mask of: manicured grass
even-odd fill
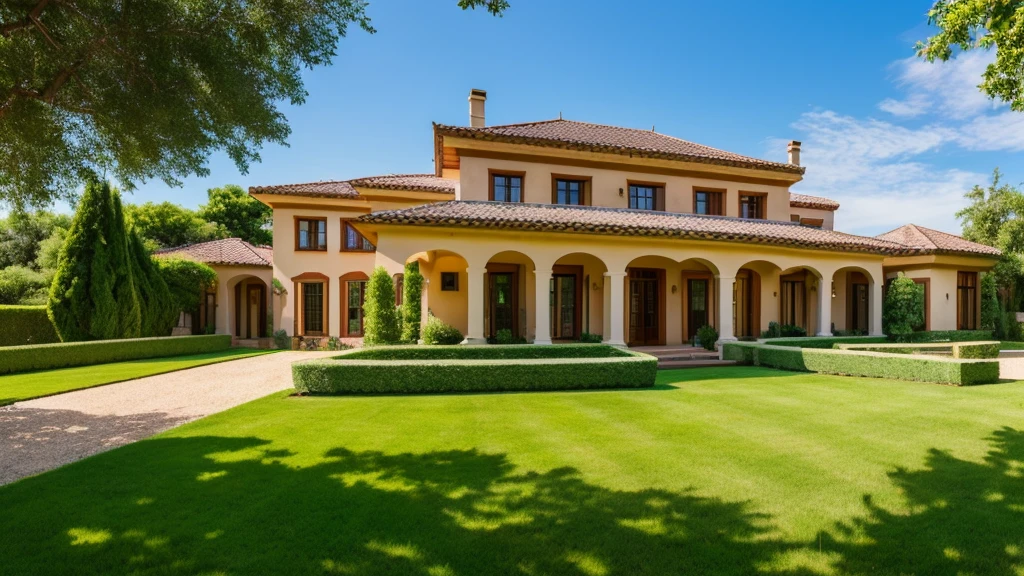
[[[41,574],[481,574],[734,574],[767,573],[1014,574],[1024,569],[1024,382],[964,388],[741,367],[662,371],[655,389],[581,392],[354,397],[268,397],[139,442],[0,489],[0,555],[6,572]]]
[[[1000,350],[1024,350],[1024,342],[1010,341],[1000,341]]]
[[[128,380],[210,364],[273,352],[272,350],[259,350],[240,348],[234,348],[208,353],[162,358],[157,358],[15,374],[0,376],[0,406],[7,405],[19,401]]]

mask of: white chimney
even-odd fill
[[[801,141],[794,141],[789,142],[787,150],[788,152],[788,163],[795,166],[800,166]]]
[[[472,89],[469,98],[469,105],[470,127],[485,127],[485,105],[487,94],[485,90],[477,89]]]

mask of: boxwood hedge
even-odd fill
[[[59,342],[59,338],[47,314],[46,306],[16,306],[0,305],[0,346],[13,346]]]
[[[993,383],[999,380],[999,362],[992,360],[969,360],[846,350],[828,350],[808,348],[801,348],[737,342],[725,344],[722,358],[742,363],[796,371],[806,371],[830,374],[921,381],[957,385],[969,385]]]
[[[895,354],[920,354],[948,352],[952,358],[967,359],[987,359],[998,358],[1000,351],[1000,343],[996,341],[980,342],[956,342],[922,343],[918,344],[910,343],[868,344],[836,344],[833,348],[844,350],[854,350]]]
[[[109,340],[33,345],[0,348],[0,374],[107,363],[138,359],[195,354],[226,349],[231,345],[231,335],[204,335],[198,336],[164,337],[116,340]]]
[[[440,357],[433,359],[407,359],[411,357],[424,358],[415,348],[392,348],[360,351],[330,359],[315,360],[292,364],[294,387],[301,392],[325,394],[394,394],[460,392],[528,391],[611,388],[637,388],[653,386],[657,370],[657,359],[647,355],[598,345],[586,347],[564,346],[519,346],[462,347],[464,354],[479,358],[489,355],[505,356],[493,359],[458,359],[457,350],[431,347],[431,352],[440,352]],[[517,359],[510,358],[512,348],[521,351],[541,348],[560,351],[563,357],[551,357],[549,352],[522,352]],[[357,359],[369,357],[406,357],[406,359]],[[577,354],[594,354],[603,353],[605,357],[585,357]],[[581,352],[584,347],[594,351]],[[490,352],[476,352],[488,348]]]
[[[787,338],[771,339],[765,343],[775,346],[781,346],[803,348],[831,349],[837,344],[874,344],[887,343],[888,339],[884,336],[880,337],[817,337],[797,338],[785,339]]]
[[[440,346],[397,346],[364,348],[355,350],[337,358],[348,360],[487,360],[522,359],[588,358],[629,357],[631,353],[611,346],[599,344],[566,344],[549,346],[501,345],[471,346],[462,345]]]

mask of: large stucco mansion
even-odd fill
[[[579,338],[581,333],[599,334],[611,345],[672,345],[690,341],[703,324],[715,325],[722,340],[758,336],[772,321],[804,327],[811,334],[830,334],[836,329],[880,335],[884,283],[901,271],[925,286],[926,314],[921,329],[942,330],[978,328],[980,275],[994,266],[997,250],[912,224],[872,238],[834,231],[836,201],[789,192],[803,177],[799,141],[789,143],[789,163],[771,162],[731,153],[654,132],[559,119],[498,126],[485,125],[485,91],[473,90],[469,96],[469,126],[434,125],[433,174],[387,175],[348,180],[250,187],[250,195],[273,208],[273,251],[232,239],[178,250],[219,266],[219,289],[208,295],[202,321],[219,332],[244,337],[266,336],[266,314],[291,335],[357,338],[362,336],[365,284],[374,266],[384,266],[395,278],[400,299],[404,264],[416,260],[425,279],[422,309],[459,328],[471,343],[482,342],[504,328],[539,344]]]

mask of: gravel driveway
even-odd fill
[[[1005,351],[1000,354],[999,360],[1000,362],[1000,377],[1004,379],[1024,380],[1024,351]]]
[[[176,426],[244,403],[292,386],[290,365],[294,361],[334,355],[338,352],[280,352],[272,354],[230,361],[17,403],[0,409],[0,485],[43,472],[97,453],[139,440]]]

